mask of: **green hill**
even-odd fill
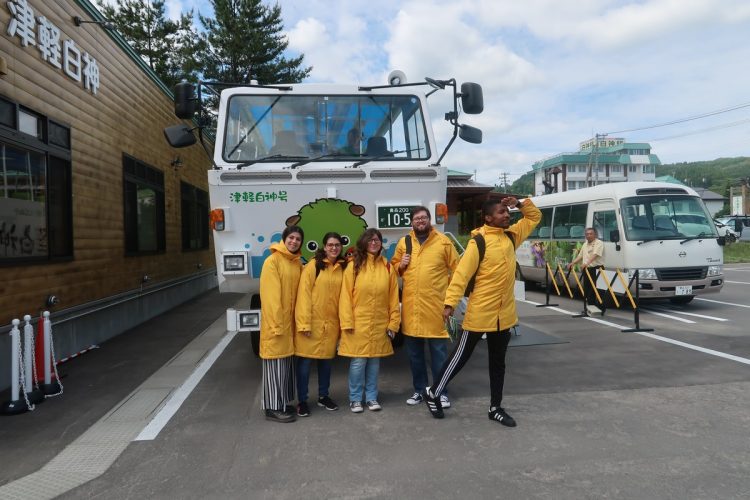
[[[656,169],[656,176],[671,175],[687,185],[695,187],[704,187],[728,198],[730,186],[739,184],[742,180],[750,178],[750,157],[736,157],[734,158],[720,158],[712,161],[686,162],[660,165]]]

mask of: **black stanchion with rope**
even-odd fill
[[[625,333],[646,332],[650,332],[654,330],[652,329],[641,328],[639,322],[639,310],[640,306],[639,299],[639,271],[637,268],[634,273],[634,277],[630,281],[628,285],[629,289],[635,280],[635,299],[634,316],[634,320],[635,328],[629,329],[624,329],[620,331]]]
[[[545,263],[547,271],[545,274],[545,284],[546,294],[545,303],[536,305],[536,307],[555,307],[560,304],[550,304],[550,291],[551,289],[549,277],[551,270],[548,263]]]

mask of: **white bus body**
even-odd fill
[[[477,114],[483,111],[482,87],[473,83],[461,84],[460,93],[455,80],[426,79],[416,83],[406,83],[404,74],[395,70],[389,77],[389,85],[369,86],[312,84],[231,86],[219,83],[202,83],[196,88],[185,81],[175,87],[175,115],[188,120],[199,110],[198,123],[207,123],[201,89],[211,90],[218,99],[216,139],[212,155],[214,166],[208,174],[212,226],[220,292],[253,293],[252,304],[257,307],[261,267],[272,243],[280,240],[284,228],[295,224],[304,230],[303,259],[310,260],[321,245],[324,234],[333,230],[344,237],[345,250],[350,250],[366,227],[378,228],[383,233],[386,256],[391,257],[399,238],[411,229],[410,210],[417,205],[430,208],[434,225],[441,229],[447,214],[446,197],[447,169],[439,163],[457,136],[471,143],[481,143],[481,130],[458,123],[459,99],[464,113]],[[426,97],[447,87],[453,91],[453,110],[444,115],[453,127],[453,137],[441,153],[435,143]],[[183,124],[165,128],[166,139],[174,147],[187,147],[197,142],[192,130]],[[432,90],[426,94],[421,90],[426,85]]]
[[[620,269],[628,281],[638,269],[640,285],[639,294],[641,298],[667,298],[677,303],[687,303],[697,295],[720,291],[723,285],[723,243],[704,204],[695,191],[685,186],[654,182],[624,182],[604,184],[588,188],[540,196],[532,199],[542,212],[542,220],[530,237],[516,251],[523,279],[544,282],[547,262],[554,271],[560,263],[567,273],[567,264],[572,261],[583,242],[585,228],[594,227],[604,244],[605,269],[610,270]],[[616,292],[625,292],[619,280],[615,280],[613,287]],[[600,280],[597,287],[606,288],[604,282]],[[609,272],[610,282],[613,275]]]

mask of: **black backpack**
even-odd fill
[[[468,298],[473,291],[475,285],[476,277],[478,273],[479,267],[484,257],[486,248],[486,244],[483,236],[481,233],[476,235],[472,238],[476,243],[479,255],[479,262],[475,271],[472,277],[469,281],[465,290],[464,296]],[[510,240],[512,244],[515,252],[515,242],[513,238],[509,232],[505,231],[504,233]]]

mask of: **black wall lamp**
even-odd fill
[[[83,24],[97,24],[101,25],[104,29],[114,30],[115,26],[113,22],[108,20],[97,21],[95,20],[92,21],[84,20],[79,16],[74,16],[73,21],[75,26],[79,27]]]

